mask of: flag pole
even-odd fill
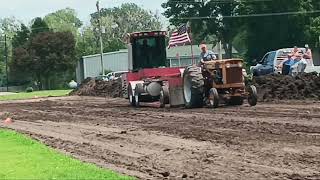
[[[195,65],[194,53],[193,48],[193,41],[192,37],[190,39],[190,36],[189,36],[191,44],[191,49],[192,61],[192,65]],[[188,22],[190,30],[190,35],[192,36],[192,32],[191,25],[190,23],[192,23],[190,21]]]

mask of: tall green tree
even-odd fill
[[[182,23],[191,22],[191,26],[195,43],[199,43],[206,39],[211,39],[210,37],[216,37],[215,41],[221,40],[224,48],[226,52],[227,57],[231,57],[232,53],[232,43],[234,38],[239,31],[239,27],[241,22],[239,19],[231,18],[229,17],[237,15],[237,9],[239,5],[239,1],[235,0],[224,1],[208,0],[191,0],[187,1],[183,0],[168,0],[167,2],[162,4],[162,6],[165,10],[164,14],[169,20],[172,25],[178,26]]]
[[[46,15],[43,20],[47,23],[50,28],[51,29],[55,32],[71,32],[75,35],[77,35],[78,31],[78,29],[82,26],[82,22],[81,21],[77,16],[77,14],[75,10],[70,8],[65,8],[67,9],[62,9],[50,14]]]
[[[133,3],[124,3],[120,7],[108,8],[101,8],[101,22],[103,29],[103,38],[105,46],[105,51],[114,51],[126,47],[122,41],[124,36],[128,33],[142,31],[161,30],[162,25],[158,16],[149,11],[145,10]],[[91,15],[91,25],[95,38],[96,46],[99,47],[99,36],[98,13],[96,12]]]
[[[81,33],[78,37],[77,35],[77,54],[81,56],[93,54],[99,52],[99,47],[101,47],[97,45],[97,37],[96,37],[91,25],[89,25],[84,27],[81,29]]]
[[[12,64],[18,71],[23,72],[27,72],[31,73],[34,78],[39,82],[45,86],[42,86],[46,89],[50,89],[50,78],[58,74],[69,70],[75,67],[76,60],[75,55],[75,38],[71,32],[41,32],[31,39],[29,44],[27,48],[16,48],[14,52],[14,58]]]
[[[20,85],[20,84],[24,84],[31,79],[30,77],[30,73],[28,72],[20,72],[22,71],[18,70],[22,68],[17,68],[20,64],[19,65],[20,62],[25,63],[26,58],[25,57],[22,53],[27,53],[27,50],[24,48],[27,48],[29,40],[30,40],[30,31],[28,27],[22,23],[21,22],[20,28],[16,33],[12,40],[13,51],[13,55],[12,59],[9,63],[10,70],[9,77],[11,82]]]
[[[28,27],[24,24],[23,23],[20,25],[20,29],[15,33],[17,34],[13,37],[12,42],[12,44],[13,48],[22,47],[20,46],[25,46],[28,41],[30,37],[30,31]]]
[[[14,17],[7,17],[5,18],[0,18],[0,30],[1,36],[5,34],[7,35],[8,39],[12,39],[16,33],[20,28],[21,21],[20,21]]]
[[[318,13],[312,15],[310,20],[310,24],[307,24],[305,28],[305,32],[307,39],[308,43],[313,47],[315,47],[320,48],[320,14]],[[313,10],[319,10],[320,8],[320,1],[314,0],[311,1],[311,6]]]
[[[301,46],[307,43],[314,47],[316,41],[315,37],[319,28],[317,24],[317,17],[320,13],[302,13],[305,12],[311,12],[315,10],[319,10],[319,1],[313,0],[306,1],[302,0],[278,0],[275,1],[247,2],[243,1],[239,9],[240,14],[267,14],[262,16],[250,16],[244,19],[244,23],[246,27],[247,37],[246,36],[247,52],[247,59],[251,60],[257,58],[261,58],[266,52],[277,49],[287,47],[293,47],[294,45]],[[287,13],[289,14],[282,14]]]
[[[5,66],[6,66],[4,58],[5,51],[4,46],[5,46],[4,37],[6,34],[7,38],[8,62],[10,62],[12,58],[12,48],[13,50],[12,44],[12,40],[15,35],[16,35],[17,31],[19,31],[20,27],[21,21],[20,21],[14,17],[8,17],[4,18],[0,18],[0,86],[2,86],[7,83],[6,81]]]
[[[79,60],[82,56],[86,54],[86,49],[83,47],[87,47],[86,46],[83,41],[84,38],[82,38],[79,30],[82,26],[83,24],[81,20],[79,19],[75,10],[70,8],[65,8],[49,14],[44,17],[44,21],[48,24],[49,28],[54,32],[71,32],[75,38],[76,43],[75,48],[75,58]],[[71,80],[71,79],[75,73],[73,69],[63,75],[59,76],[56,76],[55,79],[57,82],[60,81],[62,82],[66,80]]]
[[[51,30],[50,29],[48,25],[42,18],[38,17],[36,18],[32,21],[31,30],[31,37],[35,37],[38,34],[43,32],[47,32]]]

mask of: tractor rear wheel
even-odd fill
[[[257,91],[256,87],[253,85],[251,85],[248,89],[249,94],[248,97],[248,102],[250,106],[254,106],[257,105],[258,98]]]
[[[201,68],[191,66],[186,68],[183,74],[183,88],[184,100],[186,108],[194,108],[203,107],[204,102],[203,104],[204,79],[201,70]]]

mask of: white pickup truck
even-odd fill
[[[253,75],[254,76],[258,76],[270,74],[281,74],[282,70],[279,66],[283,61],[287,60],[288,54],[292,52],[293,48],[283,48],[285,49],[281,49],[274,51],[273,51],[266,53],[262,60],[258,61],[257,65],[255,66],[251,66],[250,70]],[[312,59],[307,61],[307,66],[305,70],[305,72],[309,73],[312,72],[316,72],[320,73],[320,66],[314,66],[313,60]],[[296,70],[297,72],[297,67],[298,63],[293,66],[293,72],[294,74]],[[305,52],[305,48],[299,48],[300,52],[303,53]]]
[[[121,75],[126,73],[129,71],[114,71],[116,72],[111,72],[104,76],[102,76],[98,77],[105,81],[117,80],[117,79],[121,78]]]

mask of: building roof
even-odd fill
[[[120,53],[128,53],[128,49],[121,49],[118,51],[111,52],[105,53],[102,54],[104,55],[119,54]],[[93,55],[83,56],[82,58],[84,59],[93,57],[97,57],[101,55],[99,54],[95,54]]]
[[[192,56],[191,49],[191,45],[187,45],[185,46],[181,46],[173,47],[169,49],[167,49],[167,57],[176,57],[179,52],[179,54],[180,58],[181,56],[185,56],[189,57]],[[214,46],[213,44],[208,44],[207,47],[215,53],[218,54],[218,45]],[[197,45],[193,45],[193,49],[194,55],[199,55],[201,51],[199,46]],[[233,54],[237,54],[238,52],[233,46],[232,52]],[[222,54],[225,54],[225,51],[222,47],[221,52],[222,50]]]
[[[180,57],[190,57],[192,56],[191,49],[191,45],[184,45],[186,46],[181,46],[173,47],[169,49],[167,49],[167,58],[176,58],[178,53]],[[104,55],[118,54],[121,53],[128,53],[128,49],[120,49],[119,51],[104,53]],[[193,51],[195,56],[199,55],[201,51],[199,46],[197,45],[193,45]],[[214,53],[218,54],[218,45],[217,45],[213,47],[213,44],[208,44],[208,49],[211,49]],[[97,54],[93,55],[83,56],[84,59],[93,57],[97,57],[101,55],[100,54]],[[233,46],[233,51],[232,49],[233,54],[237,54],[238,52]],[[225,51],[222,47],[222,54],[225,54]]]

